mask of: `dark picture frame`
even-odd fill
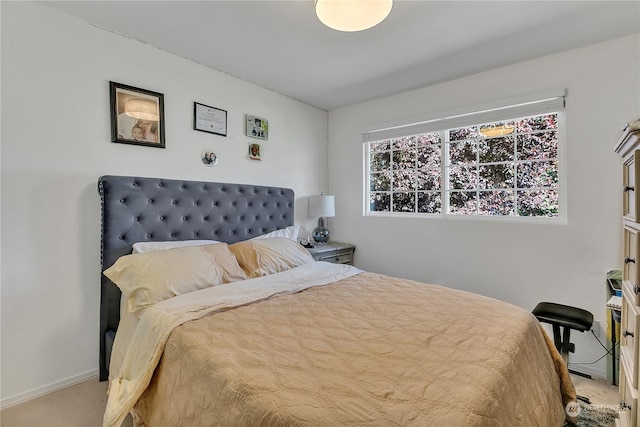
[[[165,148],[164,94],[147,90],[110,81],[110,97],[112,142],[161,148]]]
[[[213,107],[196,102],[194,102],[194,130],[196,130],[204,132],[223,136],[227,137],[227,111],[219,108]]]

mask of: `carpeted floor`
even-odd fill
[[[577,427],[615,427],[615,417],[617,417],[617,408],[619,404],[619,397],[618,388],[605,380],[599,379],[590,379],[577,375],[572,375],[572,380],[576,388],[577,393],[590,399],[592,403],[588,405],[581,402],[581,409]]]

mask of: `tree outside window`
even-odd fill
[[[524,217],[559,217],[558,186],[559,165],[558,158],[558,113],[552,113],[462,127],[368,143],[369,212],[392,212],[397,213]]]

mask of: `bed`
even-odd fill
[[[118,426],[130,411],[137,426],[332,426],[341,425],[410,426],[561,426],[569,419],[564,407],[577,399],[565,364],[533,315],[518,307],[479,295],[363,271],[351,266],[315,262],[295,240],[294,195],[291,189],[254,185],[185,181],[155,178],[102,176],[98,184],[102,205],[102,263],[100,341],[100,379],[111,380],[104,426]],[[142,266],[157,266],[158,275],[138,274]],[[129,255],[147,244],[152,249]]]

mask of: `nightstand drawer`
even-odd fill
[[[309,252],[316,261],[321,261],[340,264],[353,264],[353,254],[356,246],[350,244],[335,242],[328,242],[323,245],[317,245],[308,249]]]
[[[353,260],[351,251],[347,252],[349,253],[330,254],[318,256],[316,259],[318,261],[322,261],[343,264],[351,264]]]

